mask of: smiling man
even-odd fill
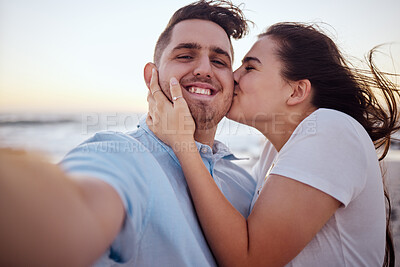
[[[86,266],[94,263],[99,266],[106,266],[123,264],[127,266],[217,266],[201,230],[179,162],[172,149],[159,140],[148,128],[144,116],[135,131],[127,133],[101,132],[71,151],[61,162],[61,169],[28,157],[0,153],[0,206],[2,211],[0,221],[1,247],[0,265],[45,265]],[[183,94],[196,121],[196,142],[204,162],[220,189],[236,209],[247,218],[256,183],[245,171],[230,161],[237,159],[224,144],[214,140],[217,124],[227,112],[232,102],[233,88],[232,60],[233,52],[230,38],[240,38],[247,32],[247,24],[240,9],[226,1],[199,1],[177,10],[157,42],[153,63],[148,63],[144,69],[145,82],[149,84],[153,67],[158,69],[161,88],[169,98],[169,78],[176,77],[183,87]]]
[[[169,44],[165,47],[163,53],[158,53],[157,49],[160,49],[160,44],[156,46],[155,58],[156,66],[149,62],[145,67],[145,79],[148,85],[151,77],[151,71],[155,66],[159,72],[159,79],[160,85],[164,93],[171,99],[169,88],[169,81],[171,77],[176,77],[184,89],[183,96],[186,100],[196,123],[196,129],[195,136],[197,141],[212,146],[217,125],[225,115],[229,109],[232,102],[233,90],[232,57],[233,52],[229,38],[224,38],[227,34],[221,26],[211,21],[199,19],[189,19],[176,24],[173,28],[171,35]],[[162,34],[160,38],[164,38]]]

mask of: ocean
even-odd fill
[[[136,113],[119,113],[115,112],[103,113],[93,113],[45,114],[32,114],[28,113],[10,114],[0,114],[0,147],[9,147],[37,151],[48,156],[51,162],[56,163],[60,161],[67,152],[97,132],[102,131],[111,131],[128,132],[137,128],[137,124],[140,118],[144,114]],[[247,168],[257,159],[261,151],[264,138],[257,130],[224,118],[219,124],[217,130],[216,139],[223,142],[230,148],[233,153],[239,157],[250,159],[241,164]]]
[[[8,147],[36,151],[45,154],[51,162],[58,163],[65,155],[69,151],[99,131],[111,131],[128,132],[137,128],[137,124],[143,113],[120,113],[116,112],[100,113],[78,113],[52,114],[48,113],[40,114],[28,113],[0,114],[0,147]],[[216,139],[226,144],[237,157],[249,159],[236,163],[249,170],[260,155],[265,139],[263,135],[255,129],[225,118],[219,123],[216,135]],[[390,153],[399,157],[400,142],[393,142],[391,150],[397,153]],[[400,133],[394,136],[400,139]]]

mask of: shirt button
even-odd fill
[[[201,153],[206,154],[208,151],[207,147],[202,147],[201,149]]]

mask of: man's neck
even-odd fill
[[[194,138],[197,142],[210,146],[212,149],[213,145],[215,136],[217,128],[217,126],[214,127],[210,129],[200,130],[201,129],[196,129],[194,134]]]

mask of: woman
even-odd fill
[[[194,147],[193,132],[179,125],[179,117],[189,113],[185,100],[181,96],[181,87],[175,82],[171,83],[172,104],[160,93],[155,100],[150,96],[149,126],[161,139],[172,147],[180,161],[205,235],[220,266],[380,266],[384,263],[394,265],[394,254],[389,231],[385,234],[387,228],[383,182],[375,148],[384,147],[382,158],[386,155],[390,142],[390,134],[399,129],[397,101],[400,91],[379,72],[372,63],[372,50],[369,58],[372,75],[350,69],[332,40],[312,26],[295,23],[280,23],[272,26],[262,34],[243,60],[242,66],[234,72],[235,86],[234,97],[228,118],[256,128],[268,139],[258,165],[258,171],[262,177],[253,202],[254,206],[247,220],[234,209],[218,189],[208,171],[204,166],[197,150],[181,149]],[[175,117],[174,123],[169,120],[168,129],[177,129],[177,135],[163,134],[162,123],[158,123],[161,113],[168,113],[168,117]],[[380,89],[386,104],[385,110],[379,103],[372,90]],[[152,74],[151,91],[155,93],[159,90],[157,75]],[[190,129],[195,129],[192,121]]]

